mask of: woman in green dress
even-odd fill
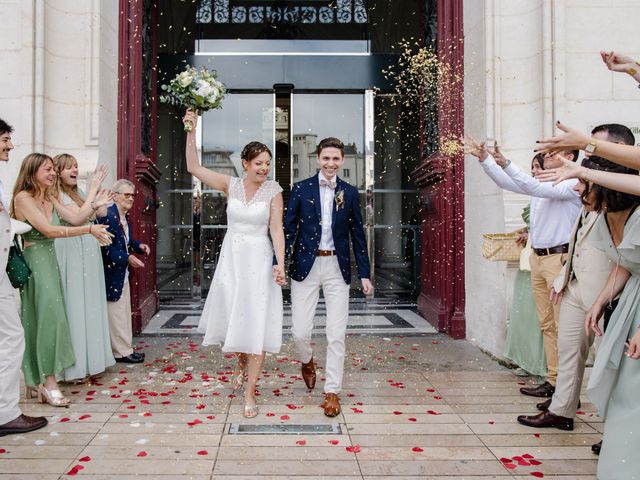
[[[531,275],[530,270],[520,268],[516,274],[513,292],[512,308],[507,333],[505,356],[520,367],[515,373],[525,376],[529,374],[543,377],[547,376],[547,367],[542,335],[535,307],[535,301],[531,285]],[[543,169],[543,155],[537,155],[532,159],[531,172],[535,178]],[[523,210],[522,217],[526,225],[529,226],[529,205]],[[525,244],[526,239],[522,239]]]
[[[49,156],[33,152],[23,160],[14,188],[14,195],[11,205],[11,213],[14,218],[29,223],[34,229],[23,235],[24,255],[32,273],[27,283],[21,290],[21,318],[25,334],[25,349],[23,361],[23,371],[29,395],[36,389],[40,400],[55,406],[66,406],[71,402],[61,394],[55,377],[76,362],[72,346],[64,301],[63,292],[53,239],[57,238],[91,234],[101,243],[110,243],[111,235],[103,225],[86,225],[75,227],[59,225],[59,216],[72,224],[85,222],[94,211],[90,203],[95,199],[95,193],[90,193],[89,203],[77,212],[70,211],[50,194],[56,177],[53,161]],[[106,202],[109,196],[101,195],[100,202]]]
[[[106,293],[102,258],[99,245],[94,238],[85,235],[69,238],[59,238],[55,240],[55,248],[62,281],[67,315],[76,362],[63,372],[64,381],[81,380],[105,371],[107,367],[113,365],[115,361],[111,350],[107,312]],[[53,158],[57,175],[57,199],[67,208],[77,212],[82,208],[88,198],[78,187],[78,162],[71,154],[60,154]],[[106,169],[98,168],[93,176],[89,191],[97,191],[106,175]],[[91,216],[89,222],[97,216],[106,216],[106,206],[96,208],[96,214]],[[62,225],[70,226],[69,222],[61,221]]]

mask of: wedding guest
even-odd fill
[[[33,152],[23,160],[14,188],[14,196],[11,206],[12,217],[31,224],[32,230],[24,234],[24,256],[32,272],[31,276],[21,291],[21,318],[25,333],[25,351],[23,363],[23,371],[29,396],[37,389],[39,400],[55,406],[67,406],[70,402],[60,391],[56,377],[76,362],[72,345],[64,302],[60,273],[54,247],[54,239],[90,234],[102,243],[111,242],[111,236],[103,226],[88,225],[78,226],[60,226],[59,217],[71,224],[85,223],[93,211],[90,204],[95,200],[99,204],[108,202],[108,196],[103,195],[98,198],[93,191],[88,194],[86,205],[74,212],[60,203],[56,197],[51,195],[56,175],[53,160],[49,156]]]
[[[587,390],[587,394],[604,420],[604,433],[598,468],[598,479],[605,480],[636,477],[640,471],[640,458],[637,454],[637,447],[640,443],[640,403],[635,400],[640,387],[640,300],[640,263],[638,252],[640,241],[640,197],[611,190],[594,184],[593,188],[597,199],[595,207],[602,212],[593,228],[593,242],[596,247],[605,250],[610,259],[617,264],[587,316],[586,325],[598,335],[602,335],[598,322],[607,306],[620,294],[617,306],[611,315],[607,329],[597,355]],[[613,168],[611,162],[591,157],[590,161],[604,169]],[[614,205],[627,208],[617,210]],[[633,176],[638,181],[637,170]]]
[[[593,333],[584,331],[584,319],[605,284],[614,264],[603,251],[597,249],[591,243],[590,233],[597,218],[596,208],[601,202],[597,195],[599,191],[583,181],[579,181],[575,188],[580,192],[584,207],[583,213],[579,217],[572,233],[569,257],[552,288],[552,294],[556,302],[561,300],[558,340],[559,362],[556,390],[551,400],[537,405],[542,413],[531,416],[518,416],[518,422],[533,427],[553,427],[565,430],[573,430],[573,418],[578,407],[584,371],[590,347],[594,339]],[[627,127],[617,124],[610,124],[597,126],[592,132],[593,138],[632,145],[635,141],[633,134]],[[585,167],[628,173],[635,171],[607,162],[602,165],[591,162],[590,155],[582,162]],[[609,212],[627,208],[629,204],[617,202],[614,196],[607,204]]]
[[[520,367],[516,370],[516,375],[525,376],[534,375],[540,377],[546,377],[547,371],[543,340],[535,308],[535,300],[531,285],[531,277],[529,261],[521,259],[514,283],[511,313],[507,333],[505,356]],[[543,169],[544,156],[536,155],[532,161],[531,174],[536,177]],[[530,250],[530,244],[527,232],[520,235],[518,242]],[[530,209],[528,205],[523,211],[522,217],[528,228],[530,223]]]
[[[187,168],[190,173],[207,185],[224,193],[228,199],[227,209],[228,227],[197,331],[204,333],[203,345],[223,344],[222,351],[237,353],[238,365],[232,379],[234,390],[242,387],[246,370],[247,380],[244,390],[244,417],[251,418],[257,416],[259,411],[255,397],[256,384],[265,356],[265,352],[278,353],[281,347],[283,311],[281,286],[285,284],[284,263],[283,202],[280,185],[276,181],[268,180],[272,157],[269,147],[259,142],[251,142],[244,147],[240,156],[245,174],[244,178],[233,177],[212,171],[198,163],[195,128],[187,133],[186,152]],[[188,110],[183,121],[196,126],[198,118],[194,112]],[[275,250],[276,263],[272,264]]]
[[[132,319],[129,274],[129,267],[135,269],[144,268],[144,263],[130,252],[147,255],[151,254],[149,246],[132,238],[128,214],[134,203],[135,187],[133,183],[125,179],[118,179],[112,187],[115,203],[108,208],[105,216],[97,216],[97,222],[107,226],[114,238],[111,244],[102,247],[102,254],[105,283],[111,349],[116,362],[125,363],[142,363],[145,357],[144,353],[134,352],[132,345],[133,337],[131,319]]]
[[[100,373],[115,362],[110,345],[105,283],[103,272],[103,264],[99,245],[94,239],[87,236],[55,239],[55,247],[62,280],[67,315],[76,362],[64,371],[62,377],[65,381],[80,380]],[[74,211],[80,210],[86,201],[87,195],[78,188],[78,162],[71,154],[60,154],[53,158],[58,178],[55,194],[61,204]],[[94,173],[90,186],[90,192],[98,190],[107,173],[106,169],[98,168]],[[95,220],[95,215],[104,216],[107,210],[106,206],[98,207],[94,201],[91,206],[96,213],[89,218],[87,225]],[[61,225],[71,225],[62,220]]]
[[[14,290],[9,280],[6,270],[9,249],[12,243],[11,226],[11,221],[8,210],[9,204],[4,187],[0,180],[0,437],[10,434],[20,434],[40,429],[47,425],[47,419],[41,416],[35,417],[24,415],[19,407],[20,369],[24,351],[24,332],[21,324],[15,299]],[[13,148],[11,136],[14,128],[0,118],[0,162],[8,162],[10,152]]]
[[[532,285],[535,297],[536,309],[543,339],[548,371],[546,381],[534,387],[524,387],[519,390],[522,394],[538,397],[551,397],[554,393],[557,374],[557,328],[559,313],[559,306],[552,303],[549,296],[551,286],[561,269],[568,251],[571,230],[581,208],[579,195],[573,188],[577,182],[573,180],[554,185],[542,182],[521,171],[514,163],[504,157],[497,146],[490,152],[481,144],[469,137],[465,142],[469,153],[477,157],[484,171],[499,186],[510,191],[531,196],[531,224],[530,233],[533,252],[530,258]],[[567,161],[576,161],[578,152],[564,151],[554,155],[546,155],[544,162],[545,170],[562,164],[563,159]]]

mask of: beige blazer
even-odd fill
[[[582,211],[572,229],[567,261],[553,283],[553,287],[556,292],[561,292],[572,280],[576,278],[576,289],[585,306],[589,307],[594,303],[605,284],[609,274],[615,263],[609,259],[605,252],[594,247],[589,242],[589,235],[596,220],[600,214],[595,212],[590,212],[583,223],[582,218]],[[579,228],[582,233],[580,241],[576,240]]]

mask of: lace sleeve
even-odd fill
[[[229,191],[228,195],[229,199],[234,198],[243,201],[243,194],[241,182],[240,178],[231,176],[229,186]]]
[[[266,202],[270,202],[277,194],[282,192],[283,190],[277,181],[268,180],[263,189],[260,200],[262,200]]]

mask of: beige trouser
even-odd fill
[[[131,307],[129,282],[125,282],[123,289],[122,294],[119,300],[114,302],[108,300],[107,304],[110,336],[112,352],[115,358],[125,357],[133,353],[132,342]]]
[[[558,351],[559,357],[556,388],[549,410],[553,414],[569,418],[573,418],[577,409],[585,367],[590,347],[594,339],[594,334],[587,335],[585,328],[585,316],[592,305],[585,305],[577,290],[577,280],[573,279],[565,289],[560,308],[560,319],[558,327]]]
[[[327,348],[325,372],[325,393],[340,393],[342,386],[345,352],[345,336],[349,313],[349,286],[345,282],[340,270],[336,255],[326,257],[317,257],[308,275],[302,282],[292,281],[291,288],[292,314],[292,334],[295,342],[299,360],[304,363],[308,363],[312,359],[313,353],[311,339],[315,315],[321,288],[324,294],[327,315],[325,332],[327,341]]]
[[[559,273],[567,256],[566,254],[554,254],[539,256],[533,253],[530,258],[532,287],[535,299],[536,309],[542,335],[548,370],[547,381],[555,386],[556,382],[558,358],[557,338],[557,328],[559,316],[560,305],[554,305],[550,299],[550,290],[555,279]]]

